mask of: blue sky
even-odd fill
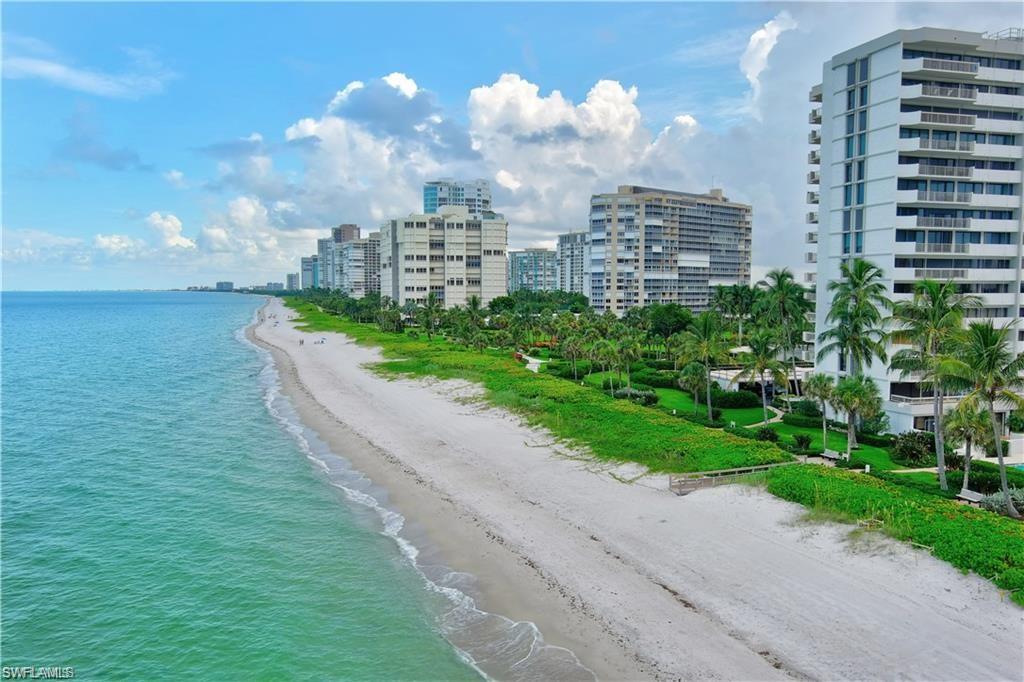
[[[588,195],[628,182],[658,183],[690,191],[705,191],[714,179],[730,195],[755,205],[755,263],[798,266],[796,251],[771,248],[780,238],[801,236],[807,89],[819,78],[821,61],[833,53],[888,30],[957,16],[957,5],[790,5],[761,3],[665,4],[409,4],[70,4],[3,4],[3,286],[11,289],[172,287],[230,278],[242,283],[282,280],[300,254],[314,252],[317,231],[341,222],[359,222],[366,230],[384,217],[418,209],[418,184],[436,176],[488,177],[496,187],[496,203],[509,215],[512,246],[549,243],[555,233],[584,225]],[[979,30],[1002,29],[1012,5],[987,5],[970,13]],[[754,164],[733,148],[787,162],[783,169]],[[782,152],[757,148],[769,134]]]

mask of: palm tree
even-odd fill
[[[813,374],[808,378],[804,387],[804,391],[807,396],[813,400],[818,401],[822,414],[822,423],[823,449],[828,450],[827,429],[827,407],[833,395],[835,385],[831,376],[819,372]]]
[[[943,419],[945,410],[944,395],[948,378],[942,374],[942,354],[947,351],[955,337],[961,332],[964,315],[967,309],[981,306],[981,300],[978,296],[960,294],[952,281],[941,282],[925,279],[915,282],[912,300],[897,302],[893,307],[893,318],[899,326],[890,336],[894,341],[911,343],[911,347],[900,350],[892,357],[890,368],[899,370],[903,377],[915,372],[921,373],[922,383],[931,386],[933,394],[934,435],[939,483],[942,490],[948,490],[946,478]]]
[[[685,336],[688,357],[701,364],[705,368],[706,387],[705,385],[707,414],[708,421],[712,420],[711,389],[711,372],[714,365],[723,362],[728,359],[729,346],[727,333],[723,329],[720,316],[713,311],[706,311],[697,316]]]
[[[474,294],[467,299],[466,310],[470,324],[475,328],[479,328],[483,321],[484,313],[480,297]]]
[[[988,409],[1000,473],[1001,489],[1006,501],[1006,513],[1013,518],[1021,518],[1010,497],[1003,453],[1000,424],[995,409],[995,402],[999,400],[1007,402],[1016,407],[1024,407],[1024,399],[1018,394],[1024,390],[1024,355],[1015,354],[1011,349],[1009,341],[1010,325],[996,329],[991,320],[971,323],[955,350],[945,361],[946,366],[942,369],[971,387],[961,402],[973,408],[983,404]]]
[[[956,443],[963,443],[965,448],[963,479],[961,493],[969,492],[969,477],[972,458],[972,446],[976,443],[981,444],[985,442],[989,427],[990,418],[987,412],[976,407],[962,402],[950,413],[944,425],[946,438]]]
[[[562,355],[571,361],[574,380],[578,380],[577,369],[577,361],[583,350],[583,343],[582,338],[577,334],[570,333],[559,337]]]
[[[707,380],[704,366],[697,362],[690,362],[681,371],[677,382],[681,389],[693,392],[694,413],[696,413],[699,404],[698,399],[698,395],[700,391],[704,390]]]
[[[421,326],[427,331],[428,340],[432,340],[432,336],[436,327],[440,313],[443,308],[439,298],[435,292],[429,292],[426,297],[424,304],[416,311],[416,317]]]
[[[686,346],[684,333],[680,332],[667,337],[665,341],[665,345],[667,358],[673,362],[673,370],[678,371],[680,362],[685,359]]]
[[[767,393],[767,385],[766,376],[771,378],[775,385],[787,381],[784,363],[777,359],[779,349],[776,343],[776,337],[771,331],[764,329],[758,329],[748,336],[749,352],[744,352],[740,358],[743,368],[731,381],[736,382],[745,379],[758,381],[761,390],[764,424],[768,424]]]
[[[806,289],[796,281],[791,271],[787,268],[771,270],[759,285],[762,289],[756,304],[756,309],[762,325],[774,327],[778,333],[780,349],[784,355],[795,349],[803,331],[807,326],[806,315],[810,308],[810,302],[806,296]],[[800,393],[799,381],[797,377],[795,355],[791,360],[794,387],[799,397]]]
[[[883,272],[876,266],[862,258],[841,265],[841,279],[829,283],[828,290],[833,293],[833,300],[825,322],[832,325],[818,336],[820,347],[817,355],[819,362],[832,353],[837,353],[849,361],[850,374],[859,375],[863,367],[876,358],[884,362],[887,360],[884,341],[885,337],[884,328],[886,321],[882,313],[892,305],[886,295],[886,285],[882,282]]]
[[[616,352],[617,360],[620,371],[624,368],[626,373],[626,382],[627,388],[631,388],[631,365],[643,356],[643,351],[642,336],[636,331],[624,327],[621,331],[622,334],[616,343]]]
[[[858,417],[870,418],[878,414],[881,410],[881,399],[877,385],[872,379],[862,375],[844,377],[837,383],[833,394],[832,403],[839,409],[847,414],[847,439],[846,460],[850,459],[852,449],[857,446],[855,425]]]

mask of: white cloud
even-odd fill
[[[107,255],[127,259],[134,259],[144,254],[148,245],[143,241],[126,235],[116,234],[96,234],[93,240],[94,247]]]
[[[337,91],[334,97],[328,105],[327,112],[333,112],[346,102],[351,94],[356,91],[365,88],[365,84],[361,81],[356,80],[347,84],[344,89]]]
[[[186,187],[185,177],[183,172],[175,169],[171,169],[162,174],[164,179],[175,188],[181,189]]]
[[[3,228],[3,241],[2,260],[11,263],[38,263],[54,261],[80,260],[85,257],[84,241],[74,237],[68,237],[41,230],[31,229],[13,229]]]
[[[756,118],[760,119],[760,111],[758,107],[761,91],[761,75],[767,67],[769,58],[778,41],[781,34],[798,26],[797,22],[787,11],[783,10],[750,36],[746,49],[740,59],[740,68],[750,85],[751,112]]]
[[[162,92],[164,84],[176,77],[175,73],[163,65],[151,51],[131,48],[125,48],[130,64],[126,70],[116,73],[75,66],[62,59],[53,48],[34,38],[19,37],[14,41],[5,38],[5,54],[2,65],[3,77],[13,79],[40,79],[60,87],[103,97],[133,99]]]
[[[400,92],[408,98],[412,98],[417,93],[418,87],[415,81],[404,74],[399,72],[394,72],[382,78],[386,83]]]
[[[162,215],[158,212],[152,212],[146,219],[147,224],[157,233],[161,246],[176,249],[192,249],[197,246],[194,241],[182,235],[182,223],[176,216],[170,213]]]
[[[523,184],[511,173],[503,169],[499,169],[495,175],[495,180],[502,186],[515,192]]]

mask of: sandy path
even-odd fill
[[[256,328],[256,337],[275,349],[303,418],[334,445],[330,431],[353,432],[376,447],[353,448],[353,441],[338,443],[339,450],[393,493],[394,500],[443,549],[447,563],[481,576],[486,607],[514,618],[534,620],[550,642],[567,646],[602,677],[769,679],[790,676],[829,679],[901,678],[966,680],[1023,678],[1024,615],[984,579],[965,575],[922,552],[879,538],[850,543],[846,526],[799,524],[802,508],[753,489],[729,486],[674,498],[659,483],[627,485],[550,445],[551,437],[499,411],[456,399],[473,391],[465,384],[383,379],[360,367],[380,356],[335,334],[302,334],[285,321],[275,328],[269,320]],[[266,312],[285,318],[289,312],[275,299]],[[311,344],[312,336],[329,338],[326,344]]]

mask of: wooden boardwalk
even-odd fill
[[[743,476],[766,471],[781,466],[787,466],[802,463],[801,459],[795,461],[730,469],[677,474],[669,474],[669,490],[676,495],[685,495],[698,489],[720,485],[734,483]]]

